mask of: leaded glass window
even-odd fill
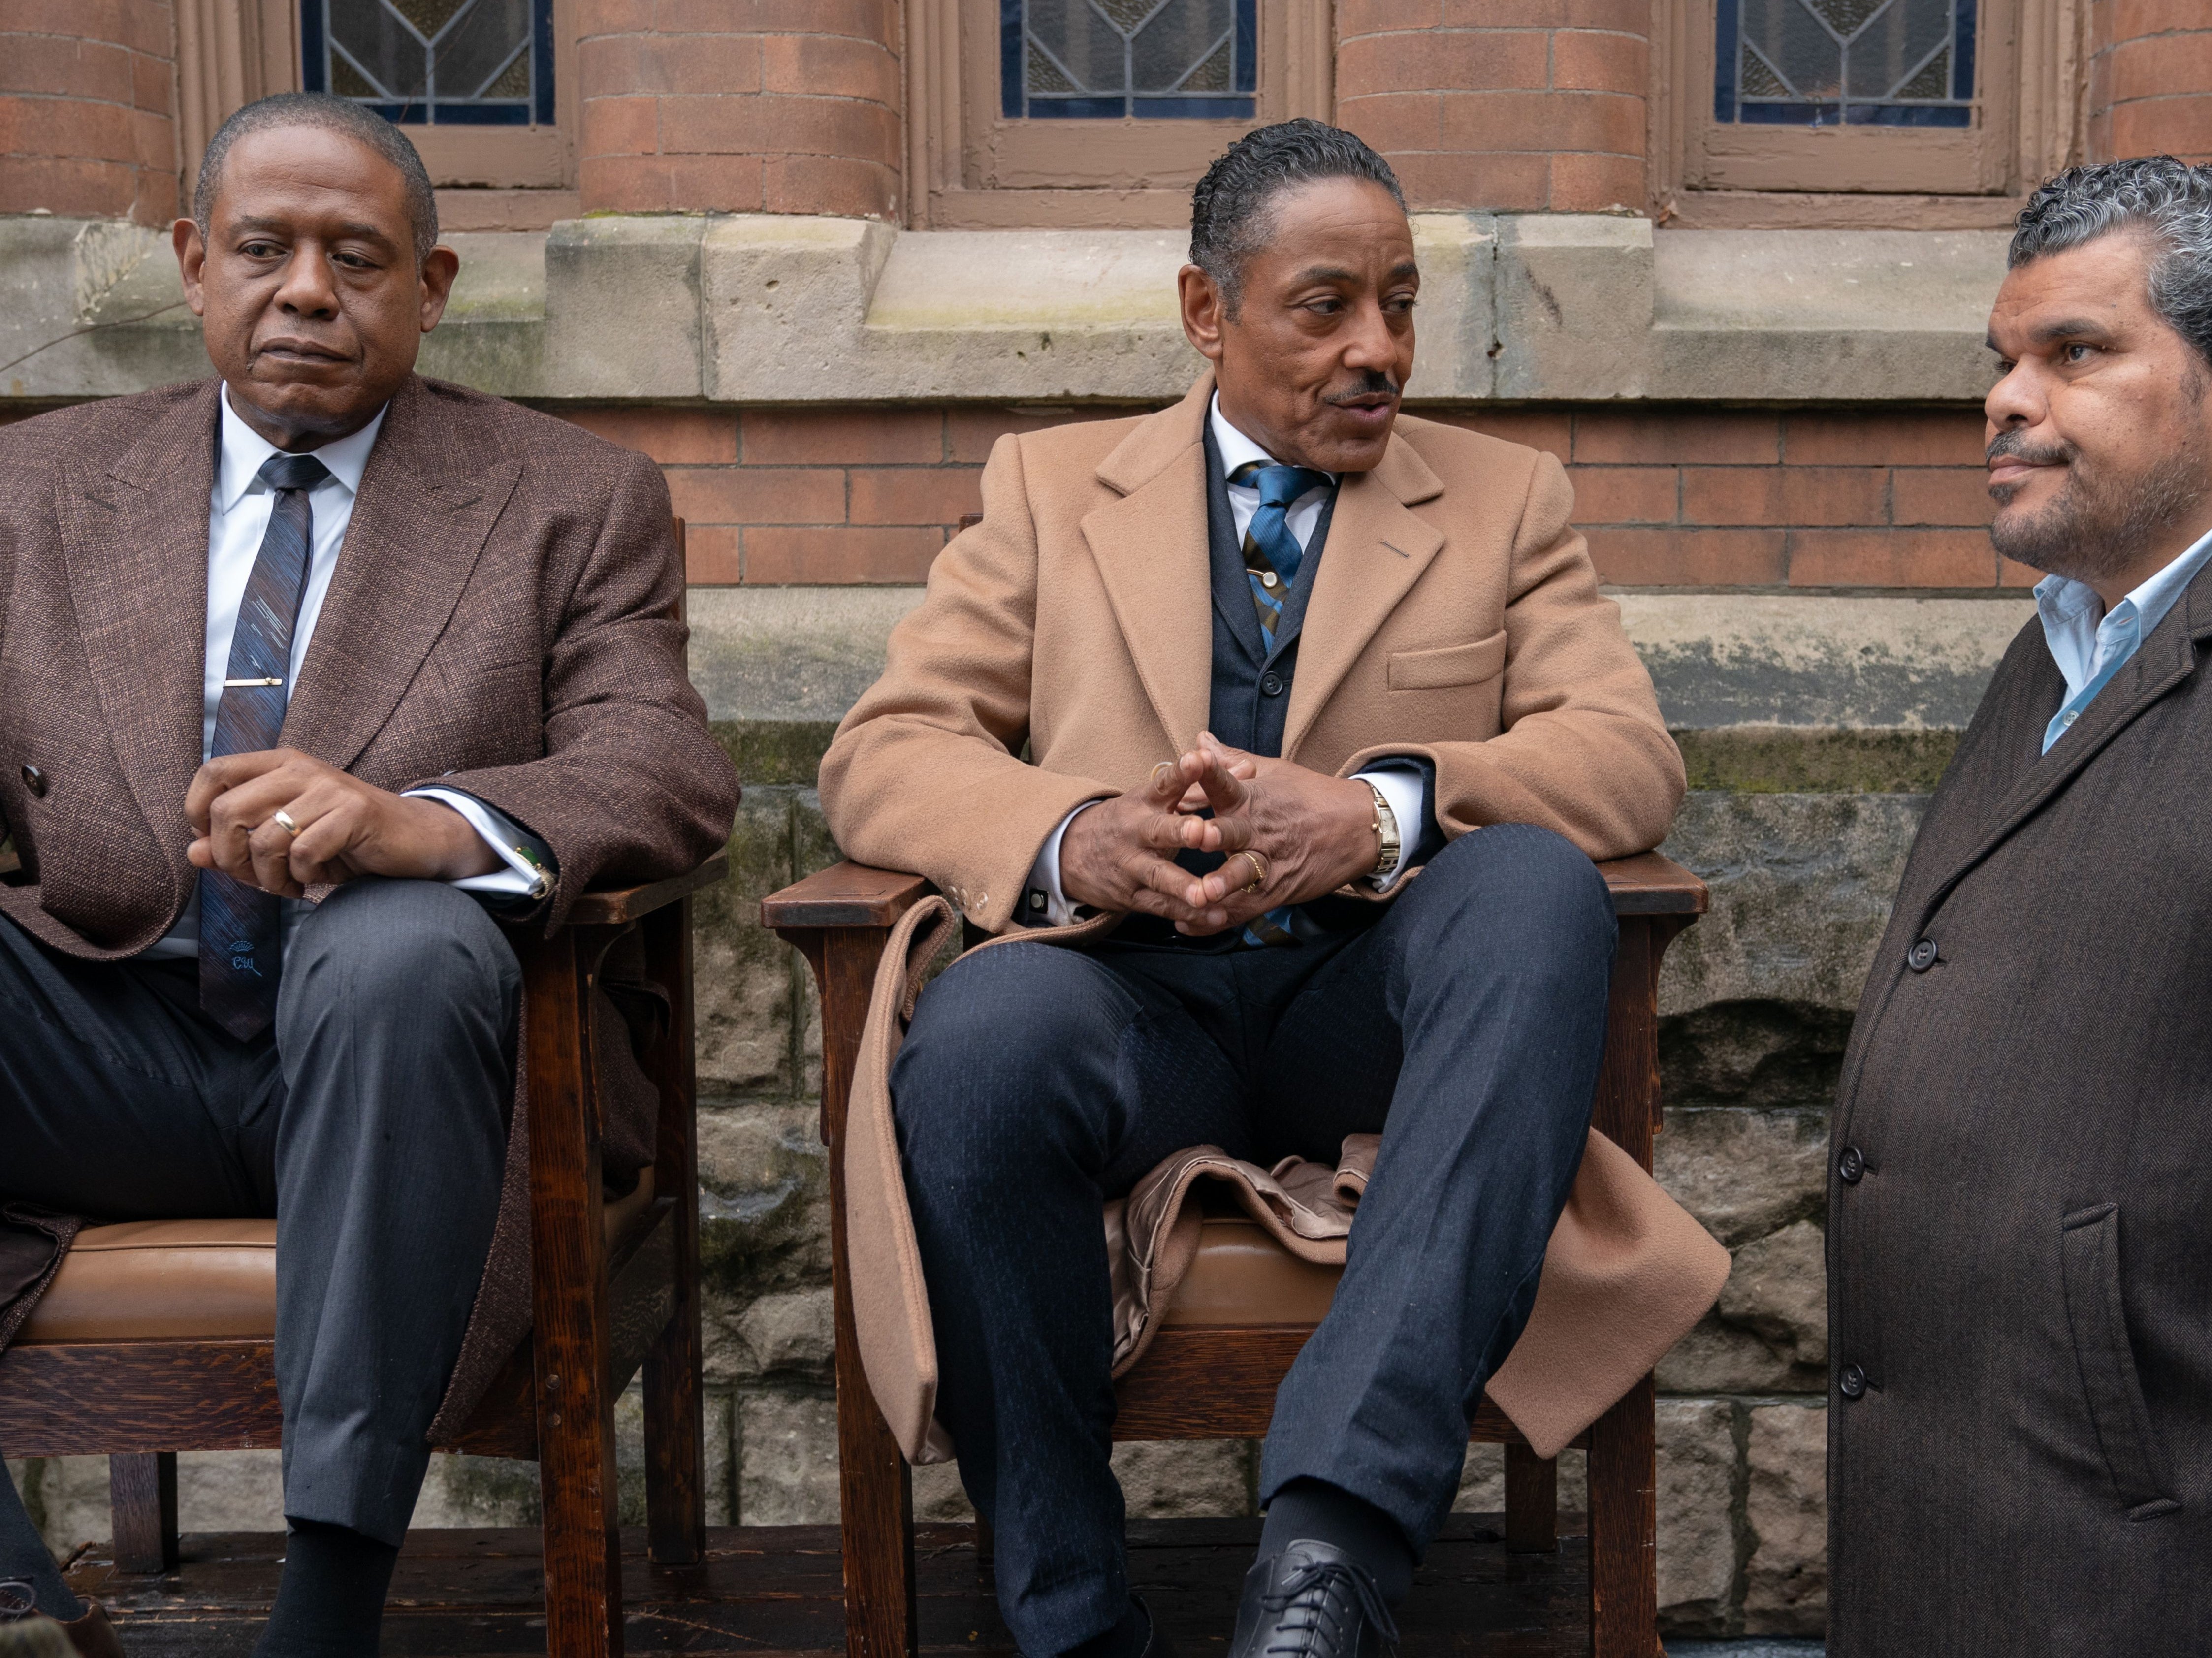
[[[1972,123],[1976,0],[1718,0],[1716,118],[1720,122],[1810,125],[1859,125],[1964,128]]]
[[[1012,118],[1202,118],[1249,119],[1255,116],[1257,58],[1256,0],[1000,0],[1002,112]]]
[[[555,120],[551,0],[301,0],[303,82],[308,90],[325,90],[368,104],[397,124],[550,125]]]

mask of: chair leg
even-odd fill
[[[848,1658],[914,1658],[918,1649],[914,1532],[910,1471],[867,1388],[855,1357],[847,1377],[847,1349],[840,1347],[838,1414],[842,1549],[846,1594]]]
[[[175,1570],[179,1559],[177,1479],[177,1455],[172,1452],[110,1455],[110,1476],[112,1542],[116,1568],[124,1573],[156,1575]]]
[[[1509,1552],[1550,1553],[1557,1548],[1557,1460],[1539,1458],[1525,1442],[1508,1442],[1504,1448],[1505,1541]]]
[[[647,970],[670,993],[672,1016],[654,1078],[663,1095],[656,1172],[660,1191],[676,1195],[678,1204],[664,1224],[674,1227],[674,1307],[669,1321],[647,1355],[642,1375],[649,1554],[656,1566],[690,1566],[704,1558],[706,1531],[702,1342],[698,1230],[690,899],[677,906],[647,917],[643,926]]]
[[[1594,1658],[1653,1658],[1657,1654],[1656,1546],[1656,1404],[1653,1382],[1648,1375],[1591,1426],[1588,1461],[1591,1653]]]

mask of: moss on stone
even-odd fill
[[[747,787],[761,785],[794,785],[811,788],[815,784],[820,762],[836,728],[836,721],[823,720],[738,720],[714,721],[713,729]]]
[[[1684,756],[1692,789],[1759,793],[1925,793],[1934,789],[1956,747],[1960,733],[1952,729],[1796,727],[1777,726],[1741,726],[1672,732]]]

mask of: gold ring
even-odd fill
[[[1254,879],[1238,890],[1244,893],[1257,891],[1266,884],[1269,877],[1269,867],[1261,855],[1249,849],[1243,849],[1237,855],[1249,860],[1255,872]]]
[[[290,836],[296,837],[301,831],[301,827],[287,811],[280,809],[273,813],[270,820]]]

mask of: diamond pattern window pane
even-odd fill
[[[551,0],[301,0],[304,85],[367,103],[396,123],[447,125],[550,125],[554,119]]]
[[[1251,118],[1255,112],[1257,0],[1000,0],[1002,107],[1013,118]]]
[[[1808,125],[1856,125],[1966,127],[1972,125],[1976,0],[1718,0],[1714,114],[1721,122]]]

